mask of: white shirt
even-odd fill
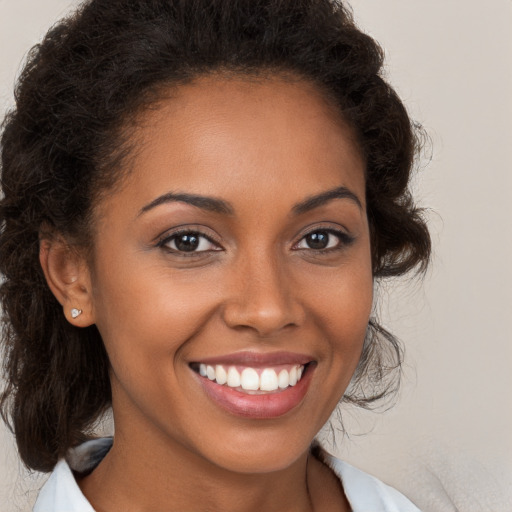
[[[82,472],[93,469],[106,454],[112,445],[112,438],[103,438],[89,441],[72,450],[66,460],[62,459],[58,462],[49,478],[39,493],[33,512],[95,512],[90,504],[82,493],[73,475],[72,470]],[[376,478],[320,450],[320,457],[333,471],[341,480],[345,494],[349,502],[353,512],[420,512],[418,508],[395,489],[385,484]]]

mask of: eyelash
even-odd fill
[[[326,228],[318,227],[305,233],[300,239],[293,247],[297,247],[301,242],[305,241],[306,237],[315,234],[322,233],[326,233],[331,236],[338,238],[338,243],[333,247],[329,247],[321,249],[305,248],[298,248],[294,250],[312,251],[316,254],[322,255],[323,254],[327,254],[342,250],[351,245],[355,240],[355,238],[343,231],[330,228]]]
[[[209,236],[200,231],[187,228],[172,233],[163,237],[157,242],[157,246],[174,254],[178,254],[182,257],[196,257],[205,253],[215,252],[223,250],[219,243],[214,240]],[[301,251],[312,251],[317,254],[326,254],[342,250],[352,244],[355,240],[355,238],[342,231],[337,230],[330,228],[317,228],[303,234],[297,243],[293,247],[294,250]],[[211,244],[217,246],[217,249],[211,249],[200,251],[192,251],[188,252],[168,247],[171,242],[176,240],[182,235],[193,235],[200,239],[205,239]],[[298,248],[297,246],[309,236],[317,233],[326,233],[334,236],[339,239],[335,247],[329,247],[321,249],[307,248]]]
[[[196,257],[208,252],[214,252],[222,250],[222,249],[218,243],[210,237],[198,230],[188,228],[173,232],[169,235],[164,236],[157,242],[157,246],[173,254],[178,254],[182,257]],[[218,247],[217,249],[212,249],[201,251],[181,251],[178,249],[173,249],[167,245],[176,240],[182,235],[195,235],[197,238],[206,240],[210,243]]]

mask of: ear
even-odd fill
[[[54,295],[63,308],[63,312],[67,320],[73,325],[79,327],[86,327],[95,323],[95,317],[91,292],[92,290],[89,268],[85,258],[77,249],[73,248],[59,235],[52,235],[40,239],[39,259],[48,285]]]

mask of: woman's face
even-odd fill
[[[335,408],[350,380],[360,356],[372,302],[372,279],[368,223],[366,214],[364,164],[350,131],[313,85],[299,81],[231,79],[209,77],[181,87],[156,107],[145,113],[133,139],[136,148],[129,174],[120,187],[102,200],[97,209],[94,256],[90,274],[93,315],[109,355],[117,438],[154,440],[161,446],[236,472],[265,472],[287,467],[302,454]]]

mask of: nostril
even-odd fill
[[[234,303],[227,305],[224,309],[223,314],[224,322],[231,328],[240,331],[251,330],[257,332],[259,336],[267,337],[283,330],[292,328],[301,324],[303,316],[298,308],[285,304],[270,304],[266,302],[259,304],[255,301],[249,301],[246,303]]]

